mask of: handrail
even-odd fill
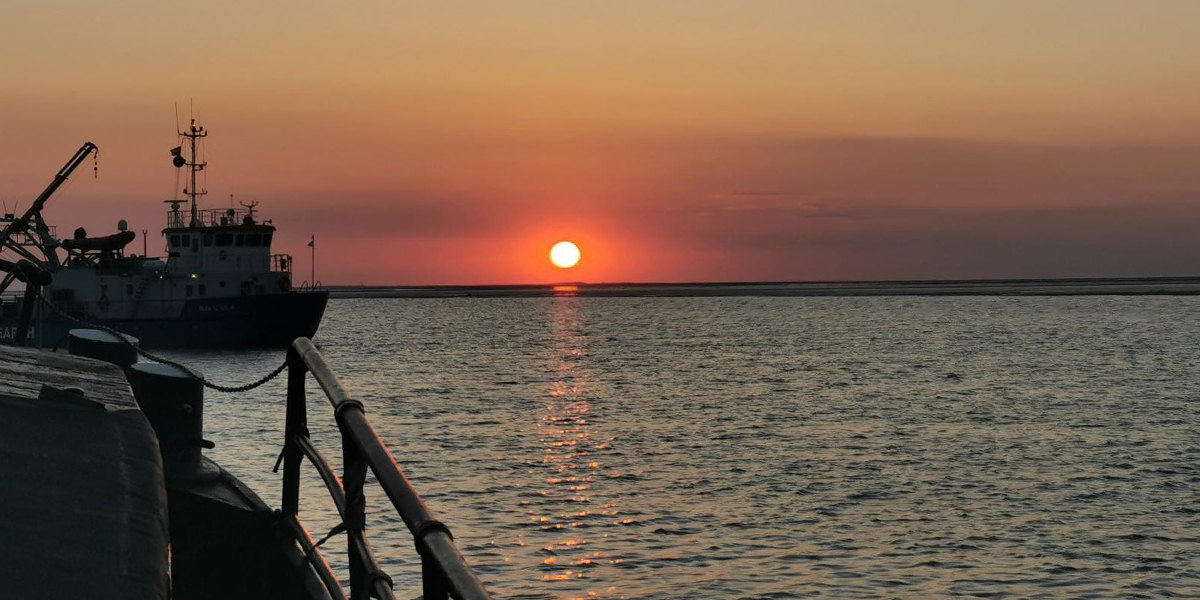
[[[330,535],[345,530],[348,540],[351,600],[369,597],[392,599],[391,580],[380,569],[370,549],[365,533],[365,499],[363,491],[368,467],[411,533],[422,562],[423,600],[490,600],[491,596],[456,547],[448,528],[434,518],[366,417],[363,405],[351,397],[310,340],[298,337],[288,351],[287,417],[282,461],[284,467],[282,513],[309,559],[323,561],[316,546],[297,519],[299,500],[299,472],[301,461],[306,458],[316,467],[332,497],[343,522]],[[344,472],[341,481],[308,439],[305,383],[308,372],[312,374],[332,405],[342,440]],[[335,597],[343,592],[339,589],[330,591]]]
[[[290,275],[292,273],[293,261],[291,254],[281,253],[279,254],[272,254],[269,256],[270,264],[270,272],[275,273],[286,273]]]

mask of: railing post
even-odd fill
[[[347,533],[348,554],[351,600],[359,600],[369,597],[366,557],[360,554],[354,539],[354,532],[362,532],[365,527],[365,496],[364,489],[368,465],[360,449],[343,427],[340,418],[342,411],[337,413],[339,428],[342,434],[343,460],[344,470],[342,480],[346,502],[346,507],[343,520]]]
[[[299,503],[299,474],[303,456],[302,451],[295,441],[297,436],[308,436],[305,390],[305,382],[308,368],[293,345],[288,351],[287,358],[288,372],[285,438],[283,450],[284,468],[282,499],[282,509],[285,516],[294,516],[298,513]]]
[[[421,551],[423,600],[448,600],[448,589],[442,572],[436,560],[425,552]]]

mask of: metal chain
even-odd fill
[[[67,313],[45,298],[41,289],[38,289],[38,299],[56,314],[78,325],[107,332],[114,335],[117,339],[129,346],[139,355],[151,361],[175,367],[179,369],[206,387],[219,392],[230,393],[236,393],[248,391],[261,386],[274,379],[282,373],[287,366],[286,360],[265,376],[251,383],[238,386],[225,386],[213,383],[208,380],[185,365],[167,358],[151,354],[131,342],[125,335],[114,329],[106,326],[86,322]]]

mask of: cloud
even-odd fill
[[[720,202],[711,210],[735,212],[747,211],[766,212],[796,212],[811,218],[836,218],[853,219],[863,217],[858,211],[834,201],[813,197],[809,194],[798,192],[770,191],[739,191],[735,192],[711,194],[711,198]]]
[[[499,233],[509,226],[516,217],[511,207],[501,202],[494,203],[478,202],[468,198],[443,197],[416,191],[331,194],[322,201],[301,201],[290,207],[275,221],[284,226],[294,223],[319,224],[322,231],[335,236],[345,236],[403,238],[434,238],[446,236],[484,236]]]
[[[1148,274],[1187,272],[1200,262],[1200,242],[1187,225],[1200,217],[1200,147],[1080,147],[921,139],[816,139],[781,136],[748,136],[734,139],[692,139],[653,143],[607,141],[595,148],[578,139],[563,149],[552,144],[507,150],[501,159],[480,154],[470,160],[432,155],[420,167],[389,175],[393,181],[348,178],[361,186],[256,179],[264,217],[273,219],[284,235],[314,233],[323,238],[328,268],[350,272],[357,257],[371,248],[389,248],[390,257],[371,264],[372,281],[413,283],[530,280],[538,275],[520,266],[527,254],[540,262],[540,238],[560,235],[567,229],[592,237],[592,245],[612,256],[605,279],[831,279]],[[161,224],[162,207],[153,196],[122,204],[116,194],[132,187],[102,167],[101,180],[80,177],[55,207],[54,224],[108,232],[114,224],[114,207],[137,228]],[[471,253],[448,259],[447,247],[472,248]]]
[[[769,278],[773,279],[1119,275],[1183,273],[1200,257],[1200,244],[1186,225],[1200,218],[1200,177],[1190,165],[1200,164],[1200,148],[1096,148],[943,140],[854,139],[818,140],[760,138],[669,148],[658,145],[660,175],[625,181],[615,166],[605,188],[586,188],[593,180],[533,181],[527,195],[519,188],[462,190],[452,195],[421,185],[402,192],[360,192],[320,204],[302,203],[291,216],[343,235],[430,241],[451,237],[505,241],[526,224],[550,222],[548,215],[594,230],[617,251],[633,244],[655,244],[638,264],[639,278],[671,279],[684,272],[690,278]],[[591,168],[604,174],[606,164],[598,158]]]

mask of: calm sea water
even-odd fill
[[[1193,298],[544,298],[332,301],[317,342],[344,382],[366,405],[370,417],[437,516],[450,525],[462,550],[498,598],[849,598],[971,596],[1035,598],[1200,597],[1200,300]],[[270,472],[283,434],[283,383],[278,381],[249,395],[208,394],[207,436],[218,444],[210,454],[277,506],[279,478]],[[403,525],[377,490],[369,496],[372,541],[403,598],[419,597],[418,563]],[[280,352],[175,353],[220,382],[247,382],[279,363]],[[317,536],[337,522],[313,471],[303,497],[302,516]],[[328,405],[311,390],[310,415],[317,444],[333,459],[339,450]],[[339,565],[342,541],[330,541],[330,559]]]

